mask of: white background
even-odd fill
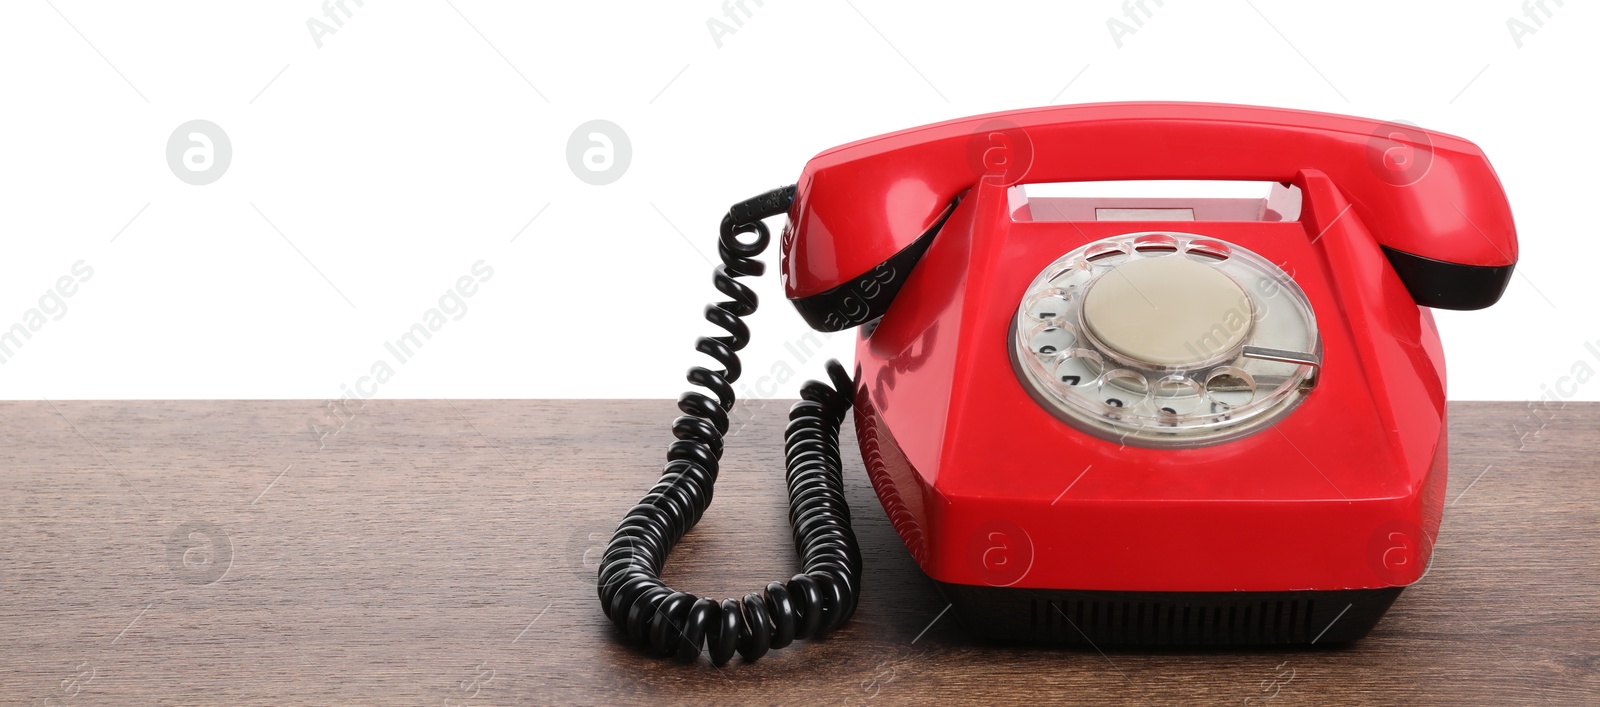
[[[810,155],[839,143],[948,118],[1055,103],[1166,99],[1274,105],[1409,121],[1476,141],[1490,156],[1509,194],[1521,235],[1521,264],[1505,298],[1489,311],[1438,314],[1451,364],[1450,397],[1459,399],[1600,398],[1600,384],[1579,385],[1573,367],[1600,366],[1582,344],[1600,339],[1596,194],[1596,14],[1592,3],[1547,1],[1536,25],[1518,1],[1406,4],[1148,0],[1137,31],[1114,42],[1107,19],[1129,21],[1120,2],[947,4],[849,0],[745,2],[750,15],[717,45],[706,22],[725,17],[719,0],[664,3],[497,3],[469,0],[368,0],[317,46],[306,23],[324,12],[315,1],[160,3],[19,0],[6,3],[0,39],[0,328],[16,324],[79,259],[95,273],[0,369],[0,398],[341,398],[380,359],[395,367],[377,397],[672,397],[682,390],[710,288],[715,226],[729,203],[793,180]],[[808,333],[769,276],[746,359],[752,388],[772,364],[820,377],[822,358],[797,357],[782,346]],[[602,187],[580,182],[566,162],[566,141],[579,124],[598,117],[621,125],[632,143],[632,161],[620,180]],[[225,174],[205,187],[180,182],[166,164],[166,141],[180,123],[199,118],[223,127],[234,150]],[[413,359],[399,365],[385,349],[481,258],[495,274]],[[850,334],[830,338],[826,355],[850,357]],[[798,380],[747,392],[793,397]],[[1516,44],[1507,23],[1514,16],[1535,29]]]

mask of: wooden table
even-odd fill
[[[0,402],[0,422],[11,440],[0,451],[0,701],[59,704],[210,703],[787,703],[1102,701],[1166,702],[1599,703],[1600,478],[1594,472],[1600,404],[1533,410],[1517,402],[1452,404],[1452,471],[1442,537],[1429,576],[1405,593],[1370,637],[1353,648],[1309,651],[1115,652],[1028,649],[977,644],[943,611],[946,606],[891,532],[854,453],[847,456],[848,489],[866,562],[865,593],[854,622],[826,639],[775,652],[755,665],[687,666],[648,659],[617,642],[594,597],[593,562],[619,517],[657,477],[673,407],[669,401],[370,401],[357,410],[313,401],[229,402]],[[738,595],[796,571],[786,525],[778,449],[786,403],[770,402],[733,438],[715,503],[667,568],[670,583],[717,596]]]

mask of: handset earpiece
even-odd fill
[[[1489,307],[1498,301],[1508,286],[1515,264],[1495,266],[1478,266],[1445,261],[1410,253],[1382,244],[1382,251],[1416,303],[1426,307],[1455,310],[1475,310]]]
[[[927,251],[936,236],[962,199],[959,194],[917,238],[884,261],[861,275],[827,290],[790,300],[805,321],[816,330],[830,332],[852,328],[882,317],[917,263]]]

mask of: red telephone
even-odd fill
[[[973,632],[995,639],[1104,645],[1336,644],[1361,639],[1427,565],[1441,519],[1447,456],[1443,350],[1429,308],[1479,309],[1498,301],[1515,266],[1517,245],[1510,209],[1488,160],[1471,142],[1405,125],[1282,109],[1187,103],[1116,103],[1023,110],[940,123],[844,145],[812,158],[797,183],[735,205],[722,222],[715,286],[731,299],[706,308],[706,318],[729,333],[697,343],[722,369],[692,368],[688,380],[711,393],[686,392],[662,479],[623,519],[602,560],[598,588],[604,611],[633,642],[690,661],[706,649],[715,665],[828,632],[850,618],[861,590],[860,557],[844,500],[837,432],[850,408],[873,487],[905,545]],[[754,296],[736,277],[758,275],[770,234],[761,219],[787,212],[782,269],[787,295],[812,327],[828,331],[860,326],[855,375],[829,361],[831,385],[810,381],[792,412],[786,441],[791,520],[805,572],[739,599],[714,600],[672,590],[658,579],[667,554],[710,502]],[[1265,200],[1030,199],[1021,184],[1172,179],[1278,182]]]

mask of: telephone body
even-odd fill
[[[859,327],[853,376],[830,370],[836,388],[808,388],[791,429],[789,478],[796,538],[809,573],[722,604],[665,588],[638,569],[665,558],[640,553],[685,528],[636,505],[601,567],[601,595],[614,621],[638,642],[691,659],[703,641],[718,663],[837,627],[854,609],[859,559],[847,521],[824,520],[843,491],[816,491],[838,476],[837,447],[817,441],[853,407],[855,430],[872,485],[908,551],[941,589],[968,631],[995,639],[1095,645],[1325,645],[1359,640],[1428,565],[1442,515],[1448,456],[1444,356],[1430,308],[1479,309],[1500,299],[1517,260],[1511,209],[1487,158],[1469,141],[1407,125],[1283,109],[1193,103],[1114,103],[1022,110],[945,122],[876,137],[822,152],[806,165],[796,186],[737,205],[723,225],[724,263],[751,256],[731,235],[767,239],[759,218],[785,212],[781,272],[787,296],[811,326],[825,331]],[[1116,180],[1246,180],[1278,184],[1262,201],[1030,198],[1026,184]],[[703,432],[732,401],[731,392],[712,405],[679,402],[689,415],[711,418],[696,431],[680,417],[668,473],[642,507],[686,482],[690,441],[720,450]]]

